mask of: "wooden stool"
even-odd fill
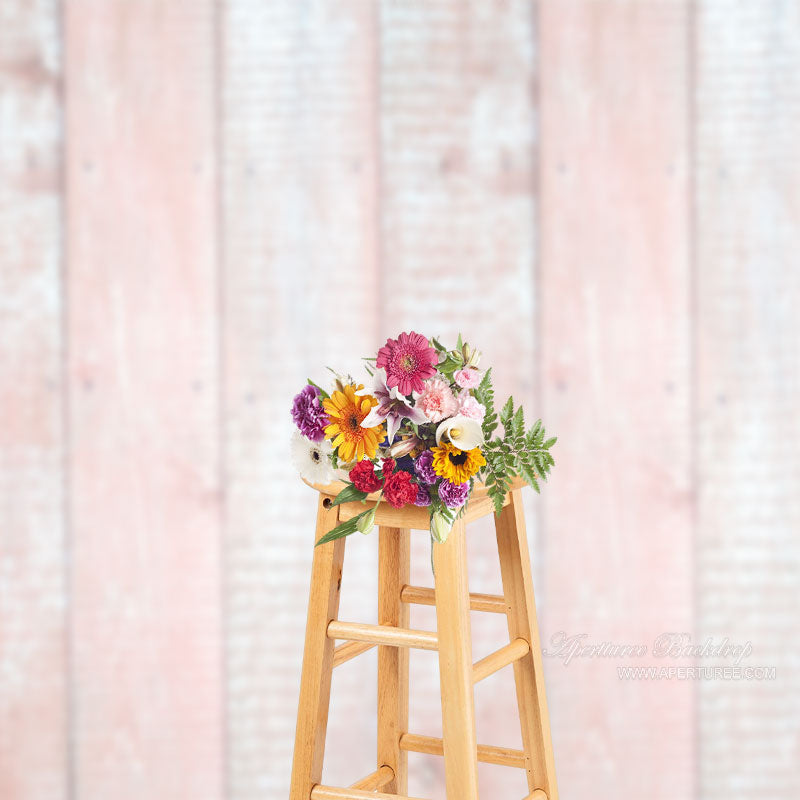
[[[494,512],[484,487],[477,483],[465,513],[456,523],[446,543],[434,545],[435,590],[409,585],[410,529],[429,530],[428,509],[408,506],[397,511],[383,501],[378,504],[375,522],[379,527],[379,594],[377,626],[337,620],[345,544],[344,537],[315,548],[313,562],[290,794],[290,800],[407,800],[407,751],[444,755],[447,800],[478,800],[477,761],[525,768],[529,790],[525,800],[558,800],[534,596],[520,491],[522,481],[516,481],[506,498],[502,513],[495,520],[504,596],[468,593],[465,524]],[[323,758],[333,668],[378,645],[378,730],[376,771],[345,789],[321,785]],[[472,685],[513,662],[523,746],[523,751],[477,744]],[[409,647],[439,651],[443,739],[408,733],[408,651]],[[507,614],[510,643],[473,665],[471,656],[470,609]],[[344,484],[316,487],[320,492],[315,541],[338,524],[366,509],[358,502],[332,506],[332,500]],[[410,603],[436,605],[437,633],[408,628]],[[346,642],[334,647],[334,639]]]

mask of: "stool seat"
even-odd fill
[[[410,529],[429,530],[429,508],[412,506],[395,509],[375,492],[360,502],[332,503],[346,484],[340,481],[322,485],[305,482],[319,493],[314,545],[329,530],[374,506],[378,534],[378,618],[375,622],[338,620],[346,538],[333,539],[314,548],[290,794],[290,800],[408,800],[407,752],[427,753],[444,757],[447,800],[478,800],[477,763],[486,762],[524,769],[528,788],[524,800],[557,800],[558,795],[544,683],[542,659],[521,496],[522,479],[516,479],[512,485],[498,514],[484,484],[476,482],[464,513],[456,520],[446,541],[433,543],[434,588],[410,585]],[[333,669],[376,646],[378,650],[378,733],[376,770],[346,788],[324,785],[321,778]],[[507,665],[513,665],[523,749],[477,744],[474,706],[474,685]],[[442,705],[442,739],[409,731],[408,656],[412,648],[438,651]],[[466,524],[493,513],[503,589],[502,595],[471,594],[467,583]],[[473,664],[469,611],[506,614],[509,639],[494,652]],[[414,630],[409,627],[411,603],[436,606],[437,631]]]
[[[343,522],[356,516],[372,506],[376,506],[375,524],[379,526],[402,527],[417,530],[429,530],[430,517],[428,508],[409,505],[397,510],[384,499],[379,500],[380,492],[373,492],[366,497],[364,502],[356,501],[340,504],[338,521]],[[463,518],[468,523],[494,512],[494,505],[488,494],[488,490],[483,482],[476,481],[471,492]],[[338,481],[327,484],[315,484],[303,479],[306,484],[317,491],[326,499],[329,507],[332,501],[348,484]],[[512,492],[528,484],[521,478],[515,476],[503,505],[508,505]]]
[[[319,492],[328,496],[335,496],[341,491],[350,484],[341,481],[335,481],[328,484],[316,484],[304,479],[303,480],[306,484]],[[488,493],[488,489],[484,483],[480,481],[475,481],[470,496],[470,500],[476,500],[486,497]],[[509,492],[518,489],[527,485],[525,481],[519,477],[513,477]],[[373,492],[366,497],[367,501],[375,501],[379,496],[380,492]]]

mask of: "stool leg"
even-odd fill
[[[459,520],[455,524],[446,542],[434,544],[435,591],[442,711],[443,742],[447,799],[452,800],[478,800],[477,749],[474,707],[470,621],[469,615],[470,605],[467,570],[465,527],[463,520]]]
[[[519,636],[530,643],[529,653],[514,663],[514,672],[529,790],[543,789],[549,800],[558,800],[558,795],[543,673],[543,666],[525,525],[520,490],[511,492],[511,501],[495,519],[496,531],[504,594],[508,610],[508,629],[512,641]]]
[[[315,548],[313,558],[303,661],[290,792],[290,800],[309,800],[312,787],[321,781],[323,760],[330,696],[335,641],[327,637],[327,626],[338,614],[345,539],[341,538]],[[338,507],[325,508],[325,500],[331,500],[320,494],[315,541],[338,524]]]
[[[379,645],[378,650],[378,694],[377,767],[387,765],[394,771],[395,777],[382,792],[407,795],[407,752],[400,750],[399,741],[401,735],[408,732],[408,698],[409,648]],[[408,529],[379,527],[379,581],[378,624],[409,628],[409,605],[400,601],[400,597],[403,586],[409,583],[410,557],[410,533]]]

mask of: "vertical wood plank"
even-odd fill
[[[497,544],[502,576],[503,592],[505,598],[510,642],[522,637],[529,645],[529,651],[523,658],[514,662],[514,674],[523,744],[526,755],[526,768],[529,792],[542,788],[549,800],[558,800],[558,793],[544,676],[543,662],[522,501],[520,489],[512,492],[510,502],[495,519]]]
[[[542,496],[545,570],[538,584],[543,590],[545,648],[551,634],[586,635],[585,643],[640,643],[649,647],[662,631],[692,631],[693,620],[690,404],[688,138],[689,110],[688,3],[679,1],[565,0],[540,5],[542,147],[541,152],[541,354],[543,414],[553,431],[562,435],[554,453],[559,465]],[[653,799],[691,795],[694,784],[694,688],[688,681],[622,682],[616,674],[620,661],[594,658],[573,661],[566,669],[559,660],[548,661],[547,684],[561,793],[567,797],[639,798],[644,784]],[[633,737],[626,719],[642,720]]]
[[[342,579],[345,539],[341,538],[315,548],[311,573],[302,671],[299,695],[289,800],[305,800],[310,797],[313,786],[322,782],[322,773],[328,719],[335,641],[327,637],[327,625],[337,617]],[[338,507],[326,508],[325,503],[331,499],[319,494],[317,521],[314,538],[314,543],[336,525],[338,520]]]
[[[62,299],[60,287],[62,221],[60,192],[62,153],[61,116],[61,50],[57,2],[5,2],[0,9],[0,677],[0,797],[10,800],[66,800],[69,788],[67,720],[65,541],[63,483]]]
[[[409,648],[378,646],[378,701],[377,766],[389,765],[396,776],[382,791],[403,795],[408,795],[408,754],[399,747],[400,736],[408,731],[409,703]],[[379,540],[378,624],[404,628],[410,628],[410,607],[400,597],[403,586],[410,583],[410,533],[409,529],[379,527]]]
[[[222,792],[222,750],[217,363],[217,323],[214,9],[210,0],[83,2],[64,4],[67,87],[67,174],[71,508],[73,520],[73,662],[75,791],[80,800],[161,798],[218,800]]]
[[[742,4],[705,0],[698,4],[695,35],[696,86],[695,93],[696,224],[698,559],[699,637],[752,645],[752,653],[741,665],[775,668],[774,680],[704,681],[700,688],[700,793],[710,800],[738,795],[786,800],[800,796],[797,745],[800,735],[800,675],[797,668],[797,588],[800,583],[800,318],[800,260],[800,2]],[[732,666],[730,657],[703,661],[704,666]]]
[[[461,520],[455,523],[447,541],[434,545],[435,590],[445,775],[447,796],[467,800],[478,800],[477,745],[473,686],[472,653],[465,523]]]
[[[536,182],[538,130],[536,5],[526,0],[492,3],[481,0],[446,0],[429,4],[415,0],[386,0],[380,4],[381,268],[381,338],[411,329],[454,342],[459,332],[483,351],[482,367],[492,366],[498,396],[515,395],[535,421],[536,298],[534,269],[538,244]],[[496,691],[487,683],[476,690],[476,711],[481,740],[508,743],[506,720],[517,712],[511,684],[499,677]],[[416,730],[437,731],[440,682],[424,657],[411,656],[412,725]],[[496,592],[500,582],[491,521],[487,518],[469,527],[473,590]],[[442,762],[417,756],[409,761],[411,787],[422,795],[444,794]],[[524,782],[516,770],[486,769],[481,773],[489,796],[523,795]],[[476,654],[497,648],[497,622],[475,615],[472,634]],[[431,579],[423,544],[413,556],[415,580],[426,583]]]
[[[325,382],[331,377],[325,366],[360,375],[360,357],[378,349],[376,182],[376,8],[360,0],[264,3],[260,0],[228,0],[222,7],[222,115],[224,255],[223,318],[224,399],[227,494],[225,545],[227,688],[229,698],[230,790],[236,800],[287,796],[308,581],[313,549],[303,532],[313,528],[316,496],[297,476],[289,457],[291,399],[308,377]],[[374,769],[375,694],[363,695],[362,686],[374,680],[374,656],[364,655],[337,670],[331,708],[325,781],[341,786]],[[377,597],[376,543],[373,539],[349,553],[343,607],[348,603],[348,584],[360,605]]]
[[[529,2],[510,2],[502,5],[452,0],[433,4],[388,0],[381,8],[381,162],[382,266],[386,279],[382,287],[382,332],[391,335],[411,328],[452,339],[460,332],[483,349],[501,384],[519,371],[519,363],[533,364],[533,265],[536,245],[534,196],[536,127],[534,100],[536,73],[534,9]],[[527,372],[517,389],[531,391],[533,375]]]

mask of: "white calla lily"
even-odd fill
[[[436,431],[436,444],[440,445],[442,437],[446,434],[450,442],[459,449],[466,451],[478,447],[484,443],[484,439],[481,425],[475,420],[461,415],[457,415],[441,422]]]

